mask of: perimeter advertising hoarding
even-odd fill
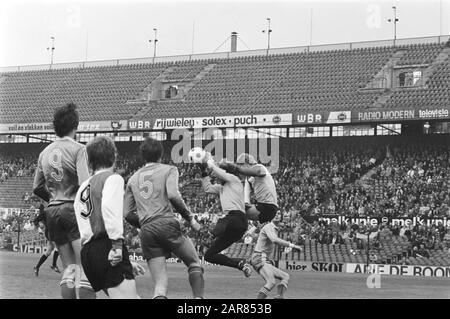
[[[426,218],[418,216],[412,217],[398,217],[394,218],[386,216],[378,217],[353,217],[341,215],[323,215],[319,216],[305,216],[303,217],[306,221],[310,223],[314,221],[326,221],[329,225],[331,222],[335,222],[339,224],[345,223],[346,224],[361,224],[375,226],[382,224],[397,225],[404,226],[402,225],[410,226],[423,225],[430,226],[434,224],[437,225],[441,223],[446,227],[450,227],[450,219],[446,217],[438,218]]]
[[[335,262],[324,262],[308,261],[304,261],[286,260],[282,259],[278,261],[278,267],[283,270],[290,271],[297,271],[301,272],[305,271],[328,272],[345,272],[346,268],[345,267],[345,263]]]
[[[395,121],[399,122],[411,120],[439,120],[450,119],[450,106],[446,107],[433,108],[429,107],[397,109],[372,109],[347,111],[314,111],[302,112],[300,111],[293,114],[292,125],[314,125],[337,124],[379,123],[383,123]]]
[[[346,273],[374,273],[382,275],[399,275],[403,276],[426,277],[441,277],[450,278],[450,266],[425,266],[403,265],[377,264],[369,264],[369,265],[358,263],[346,263]]]
[[[53,133],[53,123],[9,123],[7,124],[0,124],[0,133],[12,134],[33,133]],[[120,121],[79,121],[78,131],[81,132],[112,131],[125,131],[127,128],[127,121],[124,120]]]
[[[159,118],[151,120],[150,119],[128,120],[128,130],[150,130],[173,129],[209,128],[222,128],[245,127],[281,126],[292,126],[292,113],[287,113],[285,114],[272,114],[256,115],[222,116],[200,117]]]

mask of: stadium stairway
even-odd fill
[[[184,95],[188,94],[189,91],[205,77],[217,64],[213,63],[206,65],[194,78],[192,81],[187,84],[186,84],[185,88]]]
[[[380,89],[385,90],[385,88],[391,87],[391,76],[392,68],[406,55],[406,50],[402,49],[395,52],[390,58],[387,62],[373,78],[372,80],[368,82],[366,86],[362,89],[360,91],[372,90],[376,90]],[[386,94],[382,94],[374,103],[374,107],[382,102],[378,100]],[[389,90],[386,95],[390,94]]]

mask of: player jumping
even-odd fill
[[[114,168],[117,150],[112,139],[101,135],[88,143],[86,147],[90,166],[93,172],[92,176],[80,186],[76,196],[74,206],[81,237],[81,261],[86,275],[96,292],[102,290],[112,299],[134,299],[138,298],[134,276],[134,270],[143,271],[143,268],[136,263],[133,268],[123,239],[123,217],[124,179],[119,175],[114,173]]]
[[[238,176],[228,173],[216,165],[213,160],[210,153],[207,153],[205,158],[206,164],[202,164],[202,182],[205,193],[219,194],[222,209],[226,216],[220,219],[212,231],[213,236],[215,237],[211,245],[205,254],[205,260],[209,262],[238,269],[244,272],[246,277],[250,277],[251,273],[251,265],[248,264],[245,259],[236,258],[232,258],[220,253],[242,238],[248,227],[248,221],[245,212],[245,208],[242,183]],[[212,174],[220,180],[222,184],[212,184],[205,168],[208,167],[212,170]]]
[[[81,245],[79,232],[73,206],[75,196],[80,184],[89,178],[89,172],[85,147],[74,140],[79,121],[79,117],[75,104],[70,103],[62,107],[57,108],[54,114],[53,125],[57,138],[40,153],[32,191],[39,197],[49,203],[45,211],[49,240],[54,241],[59,252],[64,269],[62,279],[60,284],[62,297],[66,299],[75,299],[77,295],[75,288],[75,269],[81,270],[81,278],[78,298],[85,299],[95,298],[95,294],[90,284],[82,271],[80,256]]]
[[[163,152],[163,145],[158,141],[148,137],[140,146],[140,153],[146,162],[145,166],[139,169],[129,180],[126,188],[124,210],[127,221],[141,229],[140,233],[141,245],[144,257],[147,261],[153,279],[155,283],[154,292],[154,299],[166,299],[168,282],[166,259],[173,253],[183,261],[188,268],[189,280],[194,298],[204,298],[204,285],[203,272],[198,255],[191,240],[182,234],[180,223],[175,216],[172,210],[172,206],[190,225],[195,231],[199,231],[200,227],[187,207],[178,189],[178,171],[176,167],[160,163]],[[138,221],[136,219],[136,209]]]
[[[40,275],[39,274],[40,266],[44,263],[53,251],[53,258],[52,265],[49,267],[57,273],[61,273],[57,265],[57,261],[59,254],[58,250],[57,250],[54,242],[49,240],[48,233],[48,229],[46,225],[46,220],[44,206],[45,205],[41,204],[39,215],[35,218],[33,222],[36,227],[39,227],[39,223],[42,222],[44,225],[44,233],[47,240],[47,249],[45,253],[43,253],[38,262],[34,267],[34,271],[36,276]]]
[[[255,270],[261,275],[265,282],[265,285],[260,290],[257,296],[257,299],[265,299],[276,284],[276,279],[280,280],[277,289],[278,294],[274,299],[283,299],[288,286],[289,276],[290,275],[274,266],[272,262],[268,258],[272,253],[274,244],[276,244],[300,250],[302,250],[301,247],[279,238],[277,232],[279,223],[281,222],[282,217],[281,212],[278,212],[271,222],[266,223],[262,228],[259,235],[254,251],[252,255],[251,262]]]
[[[267,168],[261,164],[258,164],[254,157],[247,153],[242,153],[237,159],[237,164],[229,163],[221,163],[220,167],[230,172],[231,172],[251,177],[249,181],[245,180],[244,192],[246,208],[246,214],[248,219],[265,223],[271,221],[279,210],[277,202],[277,194],[274,180]],[[252,205],[250,203],[250,182],[252,182],[256,204]]]

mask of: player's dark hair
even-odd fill
[[[161,158],[164,150],[161,142],[155,139],[148,137],[141,143],[140,148],[140,153],[142,157],[147,163],[152,162],[158,162]]]
[[[115,162],[116,158],[117,150],[114,141],[110,137],[104,136],[98,136],[92,140],[86,145],[86,149],[88,157],[90,167],[95,171],[101,168],[108,168],[113,166]]]
[[[54,115],[53,124],[55,132],[58,137],[63,137],[69,134],[72,130],[77,129],[79,122],[79,115],[77,110],[77,106],[73,103],[69,103],[61,107],[59,107],[55,110]]]

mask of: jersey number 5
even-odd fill
[[[145,199],[149,199],[151,196],[153,192],[153,184],[150,179],[153,174],[153,170],[149,170],[144,172],[139,175],[139,190],[140,190],[139,194]]]

